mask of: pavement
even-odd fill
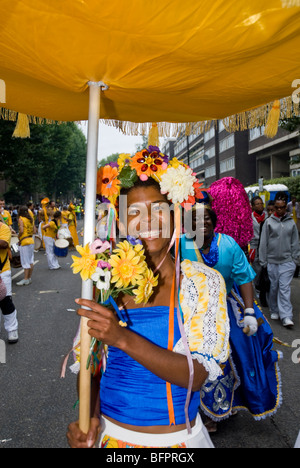
[[[16,284],[22,277],[21,269],[13,269],[13,299],[18,311],[20,340],[16,345],[6,345],[6,364],[0,362],[0,448],[67,448],[66,433],[68,424],[78,418],[78,409],[73,407],[77,400],[76,377],[67,369],[65,379],[60,378],[61,367],[63,359],[70,349],[79,324],[74,299],[80,296],[81,286],[80,275],[74,275],[70,269],[72,252],[65,258],[59,259],[62,269],[49,272],[45,252],[41,250],[35,254],[35,265],[32,285],[17,288]],[[300,429],[300,401],[299,397],[300,369],[300,278],[294,278],[292,284],[292,297],[295,325],[292,330],[285,329],[279,322],[269,320],[268,308],[263,310],[273,329],[274,336],[295,348],[274,344],[274,348],[281,351],[283,355],[280,365],[282,384],[283,402],[276,414],[261,421],[255,421],[245,410],[219,424],[217,432],[210,436],[216,448],[293,448]],[[0,333],[0,340],[7,340],[3,327]],[[74,362],[70,357],[69,366]]]
[[[19,287],[15,283],[22,279],[22,275],[16,277],[22,270],[12,268],[13,282],[13,300],[18,311],[19,329],[19,343],[12,345],[6,345],[6,364],[0,364],[0,448],[67,448],[66,433],[68,424],[78,418],[77,410],[73,408],[77,400],[76,383],[76,376],[67,370],[65,379],[60,378],[62,360],[72,347],[73,340],[79,325],[79,319],[76,313],[77,308],[74,299],[80,297],[81,285],[80,275],[73,275],[70,266],[72,262],[71,251],[66,258],[59,259],[61,270],[49,271],[44,250],[35,254],[36,264],[34,268],[32,285]],[[6,334],[2,326],[0,339],[6,340]],[[69,365],[75,362],[70,357]]]

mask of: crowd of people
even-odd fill
[[[55,202],[45,198],[41,201],[41,205],[35,205],[31,202],[21,206],[7,207],[3,197],[0,201],[0,307],[4,323],[4,327],[8,335],[8,343],[12,344],[17,343],[19,338],[17,312],[12,299],[11,265],[21,266],[24,271],[24,278],[17,282],[18,287],[31,285],[34,266],[34,252],[44,247],[47,257],[49,270],[56,270],[60,268],[59,262],[54,250],[55,241],[58,237],[58,231],[62,230],[62,236],[68,240],[70,246],[75,248],[79,243],[77,231],[77,219],[80,219],[82,211],[79,207],[79,216],[78,210],[72,202],[67,205],[57,207]],[[13,255],[17,251],[17,258]]]
[[[141,308],[126,291],[117,297],[115,306],[126,312],[128,326],[121,326],[115,313],[94,301],[78,299],[79,315],[90,319],[90,335],[109,346],[109,355],[105,369],[92,380],[91,425],[88,434],[82,433],[78,421],[69,425],[67,436],[71,447],[94,447],[101,432],[99,447],[213,447],[209,433],[216,431],[218,422],[233,415],[236,410],[245,407],[256,420],[272,415],[281,404],[278,364],[280,353],[272,350],[273,333],[269,322],[264,320],[258,303],[269,308],[271,320],[280,320],[284,327],[291,329],[294,325],[291,298],[291,283],[299,262],[299,205],[294,197],[289,203],[286,193],[280,192],[265,206],[261,197],[255,196],[250,202],[241,183],[234,178],[224,178],[214,183],[208,191],[197,191],[199,198],[192,208],[193,223],[197,216],[197,204],[204,204],[204,236],[202,245],[197,245],[187,232],[181,234],[179,254],[181,265],[181,274],[175,266],[171,245],[176,216],[171,220],[172,226],[169,238],[155,235],[151,232],[152,205],[162,205],[171,202],[167,191],[152,177],[141,177],[120,190],[126,195],[128,208],[127,217],[128,235],[132,225],[137,223],[138,206],[142,203],[146,206],[147,216],[138,220],[139,230],[144,233],[140,242],[145,248],[145,258],[159,275],[157,291]],[[45,197],[39,209],[29,204],[18,208],[17,224],[13,225],[13,215],[5,206],[5,200],[0,200],[0,305],[9,344],[18,342],[18,327],[17,312],[12,300],[10,262],[11,235],[17,235],[24,278],[16,284],[25,287],[32,282],[35,244],[34,235],[38,236],[44,246],[50,271],[61,268],[54,249],[59,230],[63,230],[74,246],[78,246],[77,223],[79,216],[73,203],[57,208],[55,203]],[[155,174],[160,164],[167,164],[160,153],[155,149]],[[223,207],[229,206],[229,201],[235,204],[236,219]],[[159,216],[159,233],[164,230],[164,210]],[[134,167],[137,172],[144,159],[139,153]],[[132,245],[134,256],[140,250],[135,240]],[[131,248],[124,244],[123,261]],[[171,169],[179,168],[172,163]]]
[[[268,214],[259,196],[250,202],[241,183],[230,176],[215,182],[207,191],[200,191],[195,179],[189,186],[184,176],[193,178],[188,167],[175,160],[170,161],[155,147],[149,147],[128,160],[126,168],[132,178],[122,186],[123,159],[118,160],[119,169],[105,167],[100,174],[99,193],[119,207],[115,197],[127,195],[127,217],[125,221],[128,244],[122,242],[119,248],[123,262],[143,245],[147,261],[159,275],[157,288],[152,296],[147,296],[145,305],[137,305],[129,292],[119,293],[114,305],[117,315],[102,304],[82,299],[75,300],[80,307],[78,314],[89,319],[89,335],[108,346],[108,357],[103,351],[99,359],[102,369],[92,380],[91,420],[89,432],[83,433],[78,421],[69,425],[67,436],[71,447],[131,448],[138,447],[214,447],[208,433],[216,431],[218,422],[230,417],[240,409],[247,409],[256,421],[265,418],[277,412],[282,400],[279,366],[280,352],[273,349],[273,332],[255,298],[255,288],[263,289],[256,279],[264,268],[272,287],[266,288],[265,297],[273,318],[281,319],[284,327],[293,327],[290,299],[290,282],[299,260],[299,238],[296,224],[287,211],[287,200],[284,194],[278,193],[274,201],[268,204]],[[165,208],[154,216],[151,206],[174,204],[187,200],[196,224],[198,204],[204,204],[204,237],[200,246],[186,231],[181,234],[179,252],[171,248],[174,229],[172,224],[169,237],[163,236],[166,222],[176,223],[176,212],[168,221]],[[120,279],[124,273],[113,259],[113,273]],[[165,175],[158,176],[159,167],[164,164]],[[131,230],[133,226],[139,237],[132,238]],[[114,169],[114,187],[111,182]],[[156,222],[156,231],[150,224]],[[122,325],[117,321],[121,315]],[[180,257],[180,266],[175,258]]]

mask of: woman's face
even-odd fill
[[[264,209],[264,204],[262,200],[263,199],[257,199],[254,201],[253,208],[253,209],[256,213],[261,214],[263,213]]]
[[[148,186],[150,187],[138,187],[131,189],[127,195],[127,234],[141,240],[148,253],[153,253],[162,251],[165,247],[169,245],[174,228],[173,219],[170,211],[170,207],[165,198],[156,187]]]
[[[284,216],[286,214],[287,206],[286,202],[282,200],[276,200],[275,203],[275,210],[276,214],[280,217]]]
[[[211,237],[214,231],[214,227],[209,213],[207,209],[205,209],[204,212],[204,238],[206,239]]]

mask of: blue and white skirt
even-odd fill
[[[282,402],[280,373],[278,363],[281,353],[273,350],[273,331],[257,304],[253,305],[256,318],[262,318],[264,322],[258,329],[257,333],[250,337],[243,333],[243,302],[238,287],[235,285],[228,297],[227,302],[231,330],[230,335],[230,341],[231,351],[229,360],[222,366],[223,375],[213,382],[207,382],[202,388],[200,395],[200,408],[207,416],[217,422],[230,416],[233,410],[247,409],[255,420],[260,420],[275,413]]]

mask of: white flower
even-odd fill
[[[108,290],[110,287],[110,283],[111,275],[110,271],[105,271],[101,268],[97,267],[95,272],[91,277],[91,278],[96,284],[96,288],[100,290]]]
[[[162,193],[167,193],[167,198],[174,203],[183,203],[190,196],[194,196],[194,189],[193,185],[197,180],[193,173],[191,168],[180,165],[176,168],[170,166],[165,173],[161,175],[161,180],[160,185]]]

